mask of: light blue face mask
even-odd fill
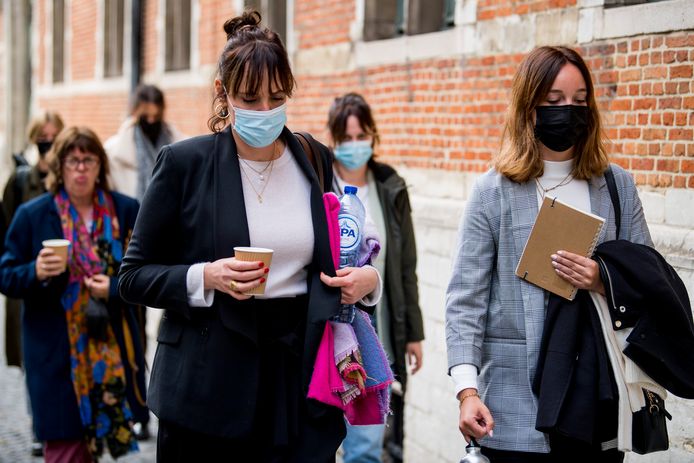
[[[369,140],[364,140],[358,141],[343,142],[335,147],[334,152],[336,160],[342,164],[347,170],[354,170],[359,168],[369,161],[373,153],[373,149]]]
[[[253,147],[259,148],[267,146],[273,143],[278,137],[286,124],[287,119],[286,114],[286,102],[279,107],[266,111],[261,111],[249,110],[232,107],[235,114],[235,119],[233,127],[244,142]]]

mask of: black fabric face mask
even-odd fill
[[[52,146],[53,142],[43,141],[41,141],[36,143],[38,151],[41,156],[43,156],[49,151]]]
[[[587,106],[567,105],[559,106],[540,106],[536,107],[536,113],[535,136],[548,148],[557,152],[562,152],[567,150],[576,144],[581,139],[585,136],[588,126],[588,122],[589,110]]]
[[[162,130],[162,121],[160,120],[151,123],[147,121],[146,117],[139,117],[139,125],[143,132],[153,144],[155,144]]]

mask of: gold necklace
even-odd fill
[[[260,182],[264,182],[266,178],[265,179],[264,172],[270,167],[276,156],[277,139],[273,143],[273,152],[271,160],[266,164],[264,168],[260,170],[256,169],[247,161],[243,158],[237,152],[237,156],[246,166],[257,174]]]
[[[557,184],[553,186],[545,189],[537,177],[535,179],[536,184],[539,192],[542,198],[544,198],[545,194],[553,190],[566,185],[573,180],[572,173],[570,171],[568,175]]]
[[[246,159],[241,158],[241,156],[237,154],[237,155],[244,165],[253,171],[257,174],[260,182],[264,182],[265,180],[264,172],[267,171],[267,170],[274,161],[274,160],[269,161],[265,166],[263,169],[259,170],[256,169],[245,160]]]
[[[267,182],[262,181],[263,185],[259,192],[253,184],[252,180],[246,171],[243,167],[241,164],[241,170],[246,177],[250,186],[256,195],[258,202],[262,204],[263,202],[263,194],[266,188],[269,183],[270,178],[273,168],[274,163],[274,159],[269,162],[269,170],[267,178]]]

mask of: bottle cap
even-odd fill
[[[345,186],[344,191],[345,194],[354,194],[356,195],[358,188],[355,186]]]

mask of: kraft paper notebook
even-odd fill
[[[552,197],[545,196],[515,272],[517,276],[527,281],[569,300],[573,300],[577,289],[558,275],[551,264],[551,256],[559,250],[563,250],[589,257],[593,254],[605,220],[599,216],[579,210]]]

